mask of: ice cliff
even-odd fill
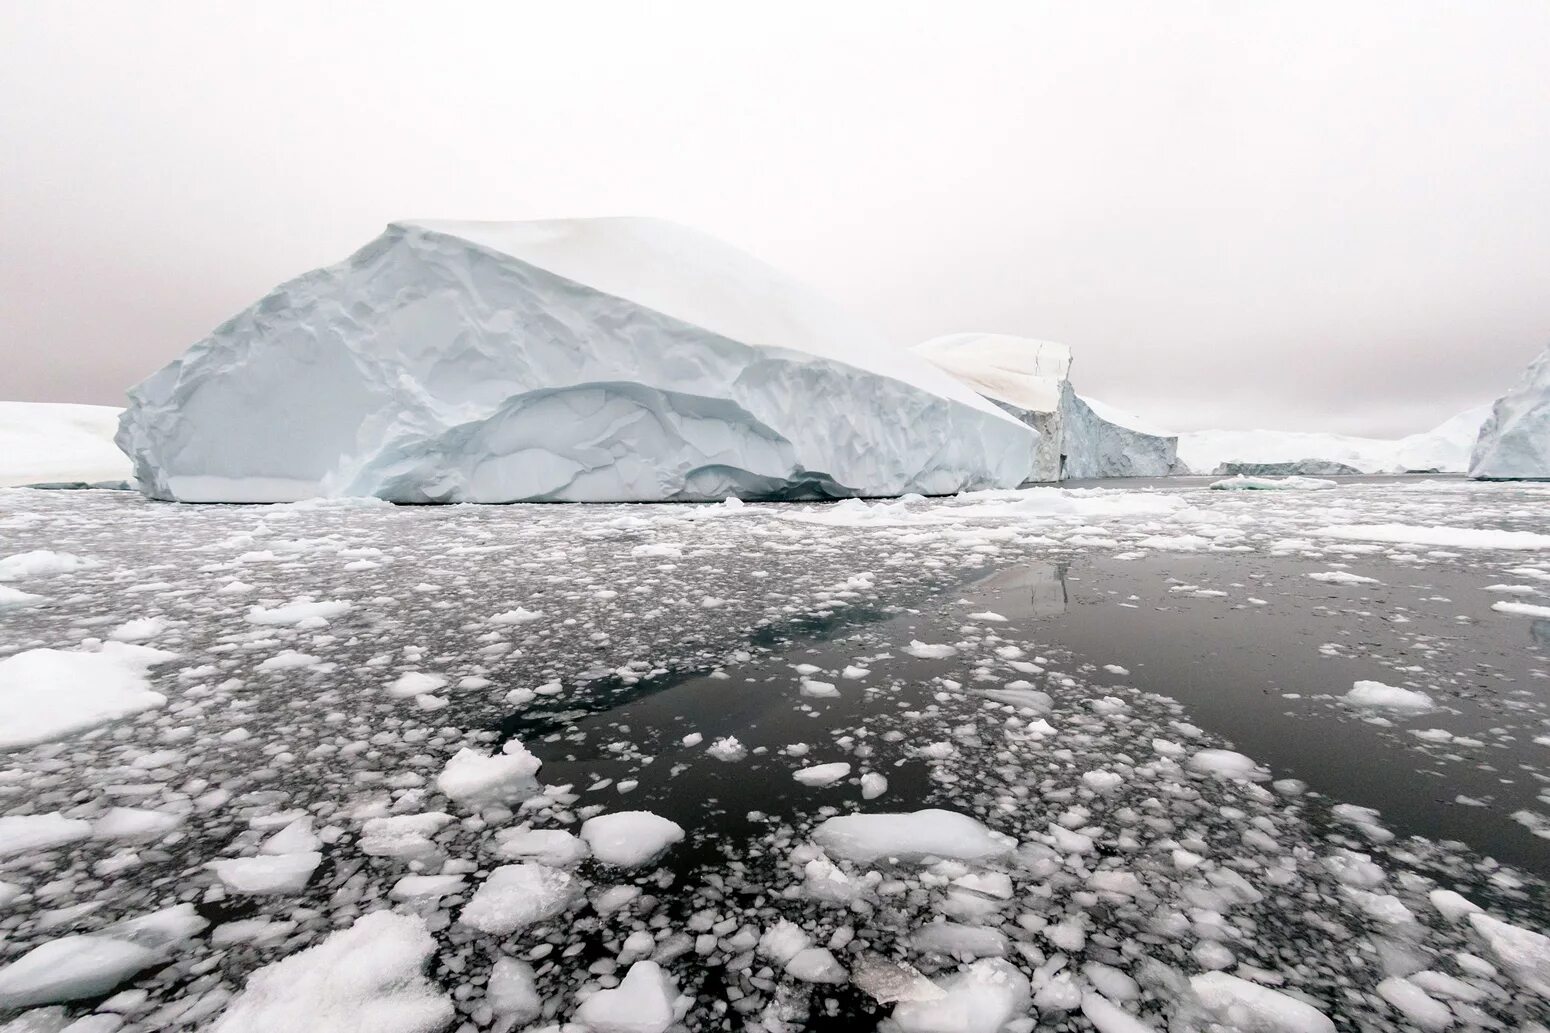
[[[1468,472],[1471,478],[1491,480],[1550,479],[1550,347],[1547,347],[1529,366],[1516,386],[1496,402],[1480,431],[1471,456]]]
[[[1064,388],[1062,402],[1063,424],[1063,479],[1166,476],[1189,472],[1178,460],[1178,437],[1150,431],[1138,420],[1093,400],[1077,395],[1068,382]]]
[[[398,222],[347,260],[285,283],[132,390],[116,440],[132,460],[139,488],[151,497],[188,501],[284,501],[316,496],[375,496],[397,502],[627,501],[808,498],[946,493],[1019,484],[1030,472],[1035,433],[916,355],[892,347],[810,290],[733,248],[670,222],[626,218],[507,223]]]
[[[1075,394],[1068,378],[1073,356],[1064,344],[1000,334],[960,333],[929,340],[915,347],[916,352],[1040,433],[1029,480],[1050,481],[1077,478],[1160,476],[1182,472],[1176,459],[1176,437],[1142,429],[1135,418]]]

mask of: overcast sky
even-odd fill
[[[397,218],[511,219],[617,214],[666,216],[707,230],[803,278],[880,325],[901,347],[941,333],[986,329],[1064,341],[1073,348],[1077,389],[1179,429],[1227,425],[1405,434],[1500,394],[1550,339],[1550,2],[1233,3],[863,3],[571,4],[129,3],[0,1],[0,398],[120,404],[124,390],[285,278],[341,259]]]

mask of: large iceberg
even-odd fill
[[[1321,463],[1327,473],[1335,463],[1358,473],[1463,472],[1469,467],[1471,449],[1491,411],[1488,404],[1463,411],[1434,428],[1397,439],[1388,439],[1326,433],[1261,430],[1209,430],[1183,433],[1179,436],[1178,457],[1198,472],[1222,474],[1251,473],[1250,467],[1280,468],[1290,472],[1318,473]]]
[[[1029,480],[1049,482],[1078,478],[1161,476],[1183,472],[1177,461],[1177,438],[1145,428],[1133,417],[1075,393],[1068,378],[1073,356],[1064,344],[1003,334],[962,333],[931,339],[916,346],[914,351],[1040,433]]]
[[[1519,383],[1496,402],[1480,431],[1471,456],[1468,472],[1471,478],[1493,480],[1550,479],[1550,346],[1529,365]]]
[[[618,218],[507,223],[400,222],[339,265],[310,272],[281,286],[132,390],[117,436],[142,491],[155,498],[188,501],[286,501],[315,496],[374,496],[398,502],[625,501],[812,498],[944,493],[1016,485],[1029,476],[1035,434],[918,356],[889,345],[816,294],[739,251],[690,229],[650,219]]]

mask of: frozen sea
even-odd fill
[[[189,508],[116,492],[0,490],[0,1029],[33,1033],[156,1030],[870,1030],[993,1033],[998,1030],[1541,1030],[1550,1009],[1550,486],[1371,477],[1311,491],[1214,491],[1195,478],[824,505],[397,507],[365,501]]]

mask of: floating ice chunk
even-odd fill
[[[1327,490],[1337,488],[1338,482],[1324,479],[1295,475],[1277,478],[1248,476],[1243,474],[1238,475],[1211,483],[1208,488],[1215,490],[1244,490],[1297,491]]]
[[[1190,985],[1205,1008],[1220,1022],[1242,1033],[1334,1033],[1336,1027],[1329,1018],[1309,1004],[1283,993],[1222,972],[1209,972],[1190,977]]]
[[[664,1033],[675,1021],[677,992],[674,982],[660,966],[649,960],[634,963],[617,987],[596,992],[582,1003],[575,1014],[575,1019],[594,1033]]]
[[[851,764],[844,762],[837,762],[801,768],[793,773],[793,778],[800,783],[813,787],[827,786],[848,776],[851,771]]]
[[[800,692],[803,696],[813,698],[839,698],[841,694],[833,683],[807,678],[803,678],[800,683]]]
[[[459,920],[461,924],[486,933],[504,936],[533,924],[559,915],[581,896],[581,887],[569,873],[543,864],[524,862],[498,867],[491,872],[464,907]]]
[[[25,592],[5,585],[0,585],[0,610],[33,606],[44,601],[46,597],[42,595]]]
[[[1081,1008],[1084,1016],[1091,1022],[1098,1033],[1155,1033],[1154,1027],[1139,1020],[1099,994],[1090,992],[1082,995]]]
[[[299,601],[272,608],[254,606],[249,609],[246,620],[255,624],[270,626],[299,625],[305,622],[325,622],[329,619],[343,615],[354,607],[350,601]]]
[[[391,697],[398,699],[405,699],[433,693],[446,686],[449,681],[444,675],[415,671],[403,673],[389,685],[386,690]]]
[[[322,844],[321,840],[313,830],[313,824],[311,816],[302,816],[290,822],[266,839],[260,847],[260,853],[267,855],[277,855],[296,854],[319,850]]]
[[[947,992],[908,963],[890,960],[869,952],[860,956],[852,965],[850,981],[880,1003],[941,1000]]]
[[[785,965],[785,971],[794,978],[808,983],[841,984],[848,980],[847,972],[830,951],[821,947],[807,947],[795,954]]]
[[[422,918],[380,911],[360,917],[351,927],[331,933],[322,943],[256,970],[213,1028],[211,1033],[275,1033],[284,1029],[315,1033],[435,1033],[450,1024],[456,1015],[450,999],[422,975],[425,966],[437,947]]]
[[[1447,920],[1455,921],[1472,914],[1482,913],[1482,908],[1455,891],[1444,889],[1434,889],[1427,896],[1436,910]]]
[[[725,762],[735,762],[744,759],[747,754],[746,748],[734,735],[715,739],[707,751],[715,759]]]
[[[1008,940],[1005,934],[996,929],[945,921],[929,923],[918,928],[911,934],[910,943],[918,952],[950,955],[965,959],[1004,956],[1008,950]]]
[[[122,939],[97,934],[64,937],[43,943],[0,969],[0,1010],[101,996],[138,972],[163,960],[163,954],[158,950]]]
[[[106,642],[95,652],[35,648],[0,659],[0,749],[37,744],[60,738],[137,713],[165,706],[166,696],[148,689],[147,669],[176,658],[177,654],[138,645]]]
[[[1198,772],[1211,774],[1227,778],[1254,781],[1265,781],[1269,775],[1250,758],[1238,752],[1222,749],[1204,749],[1193,754],[1188,761],[1189,768]]]
[[[1426,693],[1387,685],[1378,681],[1362,680],[1355,682],[1353,688],[1340,698],[1348,705],[1359,707],[1390,710],[1409,713],[1422,713],[1435,708],[1435,701]]]
[[[152,841],[160,839],[183,824],[183,815],[164,811],[122,807],[115,807],[109,809],[93,823],[92,836],[97,839],[138,841]]]
[[[1392,976],[1382,980],[1375,986],[1374,991],[1419,1028],[1430,1031],[1441,1031],[1454,1023],[1454,1017],[1447,1005],[1432,998],[1421,988],[1406,978]]]
[[[450,815],[440,812],[426,812],[368,819],[364,824],[358,845],[363,852],[372,856],[389,857],[405,861],[425,858],[436,854],[437,848],[430,837],[454,819]]]
[[[522,801],[538,792],[536,775],[542,763],[517,740],[511,739],[504,744],[501,753],[491,756],[470,748],[464,748],[448,761],[436,781],[436,788],[453,801],[471,810],[494,804],[508,804]]]
[[[110,632],[108,637],[113,641],[131,643],[147,641],[164,633],[170,627],[164,618],[151,617],[132,620],[119,625]]]
[[[811,946],[811,938],[800,926],[786,919],[780,919],[773,925],[764,930],[758,942],[758,952],[783,966],[800,952]]]
[[[1550,549],[1550,535],[1532,532],[1438,526],[1420,526],[1396,524],[1375,525],[1338,525],[1319,528],[1311,533],[1318,537],[1363,541],[1372,541],[1439,548],[1468,548],[1514,550]]]
[[[1491,605],[1494,611],[1521,616],[1544,619],[1550,619],[1550,606],[1543,606],[1530,604],[1510,602],[1498,602]]]
[[[99,561],[68,553],[45,550],[36,550],[0,558],[0,582],[11,582],[74,572],[100,565]]]
[[[247,895],[265,895],[300,892],[311,879],[312,874],[321,862],[321,853],[313,851],[292,854],[270,855],[217,860],[207,864],[230,892]]]
[[[620,867],[632,868],[651,862],[684,837],[684,830],[676,823],[647,811],[625,811],[596,816],[583,823],[580,834],[599,862]]]
[[[999,959],[984,959],[976,962],[964,971],[937,981],[944,996],[934,1000],[910,1000],[898,1002],[891,1019],[903,1033],[996,1033],[1015,1016],[1028,1008],[1030,987],[1027,977],[1006,961]]]
[[[460,892],[466,883],[462,875],[407,875],[400,878],[393,886],[389,894],[391,899],[400,901],[433,900]]]
[[[1316,572],[1306,575],[1311,579],[1325,583],[1350,585],[1369,584],[1383,584],[1377,579],[1356,574],[1346,571]]]
[[[888,779],[883,775],[876,772],[867,772],[861,776],[860,786],[863,799],[870,800],[881,796],[888,790]]]
[[[499,831],[496,835],[496,844],[493,849],[498,856],[510,860],[534,861],[555,867],[567,867],[587,858],[590,852],[586,842],[566,830],[530,829],[520,828]]]
[[[1124,779],[1121,775],[1105,770],[1086,771],[1082,777],[1083,784],[1097,793],[1106,794],[1118,789],[1124,783]]]
[[[1468,916],[1474,929],[1485,941],[1503,967],[1520,985],[1546,999],[1550,999],[1550,938],[1542,934],[1515,926],[1483,913],[1473,913]]]
[[[931,857],[977,862],[1010,855],[1016,848],[1016,840],[987,828],[969,816],[939,809],[927,809],[909,813],[857,814],[828,818],[813,831],[813,839],[831,855],[863,863],[886,857],[905,862]]]
[[[89,821],[67,818],[56,811],[33,815],[12,815],[0,816],[0,857],[52,849],[91,836],[93,828]]]
[[[514,609],[496,614],[490,618],[491,623],[506,625],[516,625],[530,623],[539,619],[543,616],[541,611],[529,610],[519,606]]]
[[[508,956],[501,956],[492,965],[485,991],[485,1003],[497,1014],[508,1019],[518,1027],[532,1022],[541,1015],[543,1002],[537,990],[536,975],[531,965]]]
[[[260,662],[257,667],[257,671],[264,672],[280,670],[291,670],[317,666],[322,663],[321,658],[313,655],[287,649]]]
[[[915,657],[925,659],[945,659],[956,655],[958,651],[955,646],[944,644],[931,644],[916,640],[912,640],[910,644],[903,651]]]

